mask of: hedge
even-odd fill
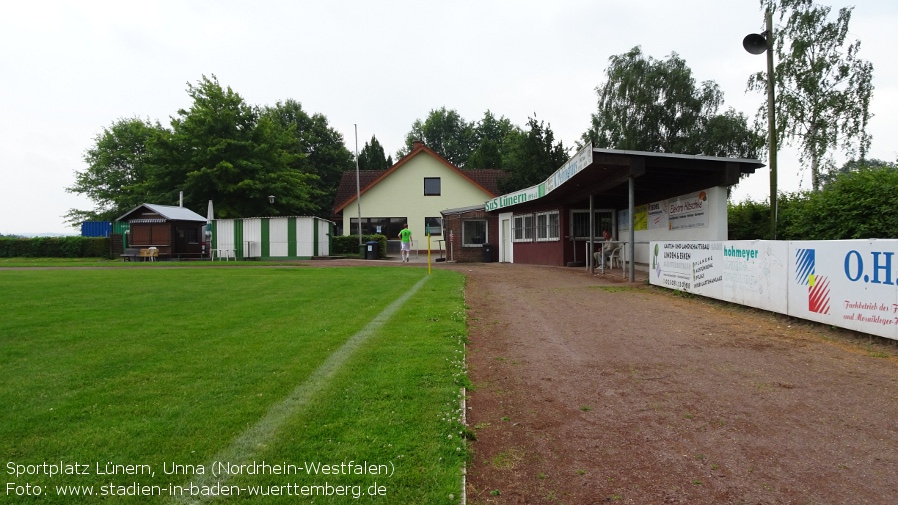
[[[0,237],[0,257],[8,258],[17,257],[47,257],[70,258],[94,258],[98,257],[111,258],[110,249],[110,238],[104,237],[64,236],[66,237],[47,237],[25,238]]]
[[[351,235],[349,236],[336,236],[332,237],[332,255],[349,255],[358,256],[360,253],[360,249],[358,235]],[[377,241],[379,244],[378,258],[386,258],[387,246],[387,236],[380,234],[373,234],[371,235],[362,235],[363,244],[369,241]]]

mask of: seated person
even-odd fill
[[[612,253],[620,247],[620,243],[605,243],[600,246],[600,250],[594,253],[594,257],[596,266],[600,266],[609,265]],[[605,242],[609,242],[613,240],[611,234],[607,229],[602,232],[603,239]],[[602,260],[600,263],[599,255],[601,253]]]

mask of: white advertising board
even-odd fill
[[[898,240],[847,240],[843,241],[798,241],[790,243],[789,315],[893,339],[898,339],[898,260],[895,256],[898,251]]]
[[[787,295],[786,291],[788,246],[786,242],[766,241],[657,241],[650,244],[651,257],[650,280],[651,284],[680,290],[767,310],[784,312],[787,306]]]
[[[676,230],[708,227],[709,216],[707,211],[709,189],[682,195],[675,198],[654,202],[636,207],[634,221],[636,230]],[[618,228],[622,230],[629,229],[629,214],[628,209],[618,210]]]
[[[654,202],[647,205],[647,229],[652,230],[665,230],[669,229],[668,214],[669,201]]]
[[[870,334],[898,340],[898,240],[846,240],[842,241],[797,241],[791,242],[769,241],[654,241],[650,243],[651,257],[650,284],[676,289]]]
[[[668,211],[668,226],[670,230],[686,229],[700,227],[705,227],[709,224],[706,210],[707,194],[706,190],[685,195],[665,201]]]

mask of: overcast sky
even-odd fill
[[[714,80],[725,93],[725,104],[751,117],[767,96],[745,92],[748,75],[765,69],[765,57],[749,55],[741,46],[743,36],[764,30],[759,0],[629,0],[404,1],[276,0],[234,1],[77,1],[11,0],[0,3],[0,233],[78,233],[61,219],[69,208],[91,209],[90,200],[64,191],[85,167],[83,156],[101,130],[118,119],[137,117],[168,124],[179,108],[190,108],[187,85],[213,74],[252,105],[271,105],[291,98],[301,102],[306,112],[324,114],[354,152],[357,125],[359,150],[374,134],[390,155],[398,151],[414,121],[443,106],[456,110],[467,121],[479,120],[487,109],[523,127],[531,115],[547,123],[566,147],[573,148],[597,107],[595,88],[603,82],[608,59],[640,44],[645,54],[661,60],[674,51],[684,59],[698,81]],[[864,0],[854,9],[850,34],[862,41],[861,56],[874,64],[870,157],[893,161],[898,158],[898,70],[894,54],[898,4],[893,0]],[[794,148],[780,152],[779,187],[786,192],[809,188],[810,175],[799,167]],[[769,174],[765,167],[737,187],[735,199],[765,200],[769,193]],[[833,0],[834,9],[851,4]]]

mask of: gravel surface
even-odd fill
[[[611,276],[591,276],[581,269],[495,264],[445,265],[466,274],[470,332],[467,363],[474,388],[468,393],[467,420],[476,437],[466,482],[469,504],[584,504],[607,503],[660,504],[898,504],[898,361],[895,343],[698,297],[683,296],[640,283],[629,284]]]

